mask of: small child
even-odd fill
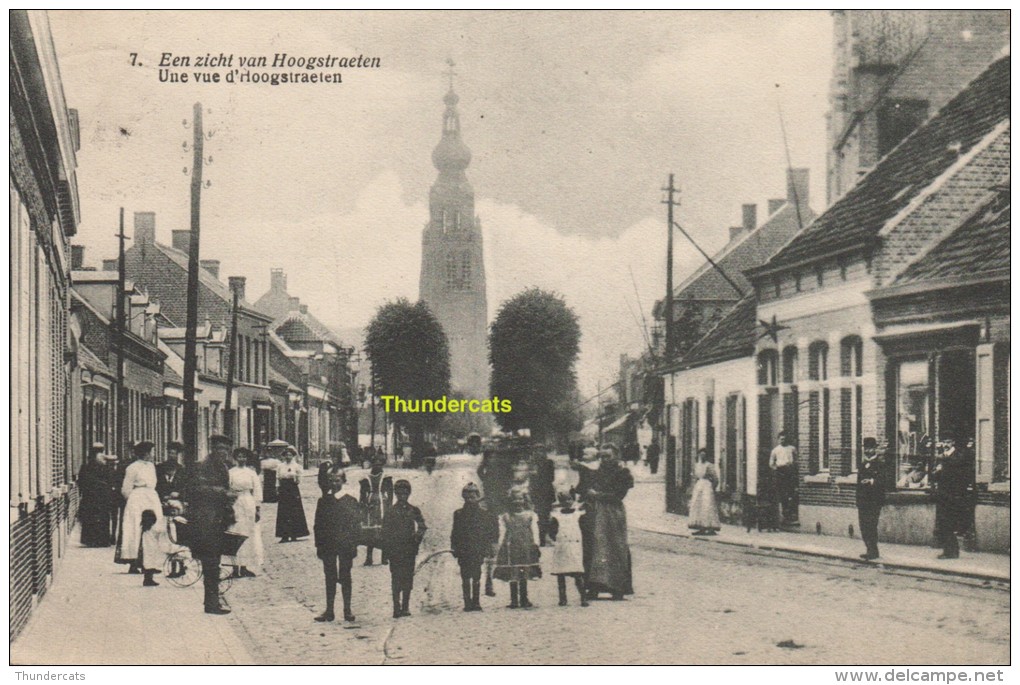
[[[411,491],[411,484],[406,480],[400,479],[394,485],[394,494],[397,501],[385,515],[381,532],[382,546],[390,562],[391,584],[394,611],[392,617],[397,618],[410,616],[409,605],[410,593],[412,589],[416,555],[427,528],[420,509],[408,502]]]
[[[464,501],[463,508],[454,512],[453,525],[451,536],[451,550],[460,567],[465,612],[482,610],[479,597],[482,565],[486,558],[490,557],[499,541],[499,524],[496,516],[480,506],[481,493],[479,487],[473,483],[469,483],[461,490]]]
[[[334,607],[337,583],[341,585],[345,621],[352,622],[356,619],[351,610],[352,591],[352,579],[351,572],[353,561],[357,554],[357,545],[360,534],[361,510],[358,500],[344,491],[346,476],[342,469],[337,468],[324,475],[328,483],[316,508],[314,524],[314,537],[317,556],[323,561],[326,595],[326,610],[313,620],[320,622],[330,622],[334,620]]]
[[[499,548],[496,558],[496,565],[493,576],[510,584],[511,603],[508,608],[529,608],[533,606],[528,599],[528,580],[541,578],[538,523],[536,515],[528,509],[527,491],[517,485],[510,490],[510,512],[502,514],[499,519],[500,529]]]
[[[157,520],[155,511],[147,509],[142,512],[141,519],[142,534],[141,539],[141,551],[140,558],[144,575],[143,586],[148,587],[154,587],[160,585],[152,577],[159,572],[166,556],[163,549],[162,538],[154,528]]]
[[[551,573],[557,577],[559,596],[559,606],[567,606],[567,597],[566,578],[572,577],[580,595],[581,607],[588,607],[583,560],[582,534],[580,524],[580,511],[575,507],[574,494],[568,491],[562,491],[557,494],[559,509],[550,520],[550,534],[555,543],[551,565]]]

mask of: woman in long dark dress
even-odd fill
[[[104,445],[97,443],[90,448],[88,461],[81,467],[78,478],[78,486],[80,494],[79,517],[81,528],[81,544],[88,547],[107,547],[111,544],[110,513],[110,506],[112,471],[102,462]]]
[[[308,536],[309,532],[302,504],[299,482],[304,469],[295,460],[298,452],[292,447],[288,447],[284,453],[284,460],[278,470],[278,507],[276,523],[276,536],[283,542],[293,541],[300,537]]]
[[[614,600],[621,600],[626,595],[633,594],[630,551],[628,543],[626,513],[622,500],[634,485],[633,477],[613,453],[606,451],[600,454],[601,464],[595,475],[593,488],[587,492],[586,503],[587,515],[591,517],[591,555],[587,581],[589,592],[596,596],[599,592],[609,592]]]

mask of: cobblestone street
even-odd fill
[[[317,624],[312,619],[323,607],[322,571],[310,539],[280,545],[273,536],[275,505],[264,506],[263,532],[267,561],[260,578],[235,582],[227,597],[235,612],[228,618],[257,662],[271,664],[444,664],[675,663],[742,664],[1008,663],[1009,657],[1009,598],[1000,585],[962,579],[892,573],[876,567],[802,556],[798,557],[635,530],[641,522],[630,519],[636,595],[623,602],[600,601],[581,609],[571,587],[568,607],[558,607],[555,580],[549,575],[533,584],[533,610],[509,610],[507,586],[496,581],[497,598],[482,598],[483,613],[462,613],[456,561],[448,554],[449,529],[463,483],[475,479],[474,462],[460,457],[445,463],[432,475],[390,469],[389,474],[410,479],[414,487],[411,502],[421,507],[429,528],[418,562],[428,559],[416,576],[411,618],[392,620],[387,566],[364,567],[362,550],[354,569],[354,611],[357,623]],[[312,477],[302,483],[306,516],[311,522],[318,493]],[[348,476],[355,484],[364,472],[353,468]]]

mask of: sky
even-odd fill
[[[777,112],[783,108],[791,164],[812,170],[811,206],[824,209],[825,122],[832,55],[832,27],[829,12],[724,11],[674,12],[247,12],[51,11],[50,19],[68,106],[80,111],[81,147],[77,157],[82,216],[76,243],[85,245],[87,266],[115,256],[118,210],[135,211],[156,211],[157,240],[169,244],[172,230],[189,228],[192,105],[201,101],[206,131],[204,178],[212,182],[202,195],[201,257],[221,260],[221,277],[244,274],[251,302],[268,289],[270,268],[284,268],[290,289],[322,320],[341,331],[364,327],[381,304],[401,296],[417,300],[422,230],[428,218],[428,191],[436,177],[430,154],[440,137],[448,58],[454,60],[463,139],[474,155],[468,171],[484,236],[490,322],[501,303],[531,285],[558,291],[581,318],[582,350],[578,370],[582,394],[615,377],[620,353],[639,354],[643,346],[642,320],[665,290],[665,210],[660,189],[672,172],[681,190],[677,218],[710,253],[726,244],[729,226],[740,224],[740,204],[755,202],[763,219],[767,198],[784,196],[787,158]],[[378,56],[379,69],[342,69],[342,84],[161,83],[158,65],[164,53],[192,57],[209,54],[254,57]],[[676,281],[702,264],[700,255],[677,234]]]

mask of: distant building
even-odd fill
[[[431,155],[439,174],[429,193],[430,219],[423,232],[420,295],[438,319],[447,337],[450,351],[451,387],[468,397],[487,397],[489,392],[488,341],[486,291],[481,224],[474,207],[474,194],[465,172],[471,160],[471,152],[462,141],[459,115],[457,109],[459,98],[451,88],[444,98],[446,106],[441,139]]]
[[[80,219],[76,172],[79,137],[77,111],[67,108],[47,14],[43,11],[10,10],[9,179],[10,242],[9,247],[10,398],[9,411],[10,592],[9,615],[11,640],[20,633],[36,603],[50,586],[57,561],[65,552],[79,503],[75,481],[82,459],[79,418],[81,395],[77,369],[84,361],[102,369],[87,353],[79,354],[80,325],[71,314],[70,239],[76,233]]]
[[[830,89],[830,110],[828,122],[828,205],[836,201],[898,143],[943,106],[1000,55],[1010,38],[1010,12],[1006,10],[835,10],[834,17],[834,71]]]

